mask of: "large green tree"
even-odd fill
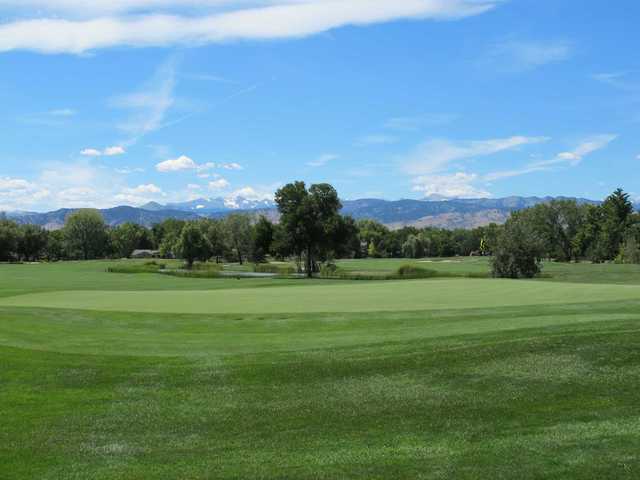
[[[211,249],[208,241],[203,233],[200,225],[196,222],[189,222],[183,228],[178,241],[176,248],[178,255],[187,262],[187,266],[190,270],[196,260],[200,260],[205,261],[209,259]]]
[[[19,234],[18,226],[15,222],[1,218],[0,219],[0,261],[4,261],[11,260],[17,253]]]
[[[307,189],[305,183],[298,181],[284,186],[276,192],[275,198],[281,217],[280,221],[296,254],[305,258],[305,272],[310,278],[317,269],[316,258],[322,252],[330,248],[332,242],[331,231],[336,219],[342,206],[335,189],[330,184],[316,184]]]
[[[46,247],[48,239],[48,232],[42,227],[34,225],[22,225],[19,230],[19,236],[17,248],[18,254],[27,261],[38,260],[43,253]]]
[[[78,256],[86,260],[102,257],[105,255],[108,243],[108,237],[106,225],[102,216],[99,211],[92,209],[82,209],[71,214],[67,217],[64,229],[64,235],[66,243],[72,256]]]
[[[211,257],[215,257],[216,263],[219,263],[221,259],[225,254],[225,241],[224,222],[220,220],[214,220],[208,219],[203,221],[202,227],[203,233],[208,241],[210,248]]]
[[[148,232],[145,228],[137,224],[131,223],[125,223],[111,230],[111,239],[112,247],[117,255],[122,258],[126,258],[130,257],[134,250],[144,247],[150,247],[151,245]]]
[[[67,258],[68,254],[68,250],[67,248],[63,230],[57,230],[49,232],[46,246],[44,250],[44,255],[48,261],[58,261]]]
[[[603,221],[600,237],[601,247],[604,251],[606,260],[611,260],[616,257],[625,238],[626,232],[630,225],[631,216],[633,212],[633,206],[628,195],[621,189],[616,189],[605,201],[602,205],[603,217]]]
[[[261,216],[253,227],[252,236],[252,240],[251,253],[252,261],[257,263],[265,261],[267,255],[270,253],[272,244],[274,239],[274,226],[265,216]]]
[[[229,251],[233,252],[241,266],[245,259],[250,253],[252,241],[252,229],[251,220],[249,216],[245,214],[230,214],[224,221],[224,233],[225,243]]]
[[[575,200],[555,200],[548,203],[540,204],[525,210],[520,213],[522,220],[529,224],[539,237],[543,251],[544,257],[563,261],[569,261],[577,258],[576,243],[576,237],[586,213],[585,208],[578,205]]]

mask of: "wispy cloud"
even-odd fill
[[[237,83],[222,76],[213,74],[199,73],[181,73],[180,76],[182,78],[199,81],[209,82],[224,83],[228,84],[233,83]]]
[[[573,52],[572,44],[564,40],[548,41],[529,41],[507,40],[495,44],[491,47],[480,63],[484,65],[488,65],[492,68],[503,71],[512,72],[518,72],[536,69],[548,64],[561,62],[570,58]]]
[[[612,73],[601,73],[592,75],[593,79],[600,82],[620,90],[632,93],[640,92],[640,79],[628,72],[616,72]]]
[[[122,175],[129,175],[135,173],[143,173],[145,170],[143,168],[137,167],[125,167],[123,168],[119,168],[115,169],[115,172]]]
[[[70,108],[60,108],[36,113],[26,114],[20,117],[19,120],[24,123],[33,125],[53,127],[59,127],[68,125],[72,118],[77,115],[77,111]]]
[[[314,160],[307,163],[308,166],[317,168],[324,166],[328,163],[337,159],[340,158],[338,154],[327,153],[320,156]]]
[[[28,50],[46,53],[79,53],[117,46],[134,46],[138,47],[182,45],[198,45],[236,40],[261,40],[305,37],[349,25],[364,25],[406,19],[420,19],[453,20],[482,14],[494,8],[498,2],[486,0],[355,0],[306,0],[300,1],[278,0],[257,2],[259,7],[245,8],[246,2],[239,0],[222,2],[189,0],[180,3],[181,7],[190,6],[207,7],[199,15],[185,16],[166,7],[176,3],[156,0],[141,0],[109,2],[102,0],[89,2],[77,0],[54,1],[36,0],[7,0],[31,18],[6,22],[0,26],[0,51]],[[33,19],[34,7],[43,8],[57,14]],[[225,3],[225,11],[210,9]],[[78,18],[83,11],[87,12],[85,18]]]
[[[176,86],[177,57],[172,56],[158,68],[153,77],[139,90],[132,93],[117,96],[111,99],[110,104],[114,107],[127,110],[132,113],[125,122],[120,123],[119,129],[129,135],[129,139],[121,143],[131,145],[135,143],[142,137],[160,128],[168,112],[175,104],[174,90]]]
[[[542,143],[548,141],[549,137],[536,137],[515,136],[511,137],[474,141],[454,142],[442,139],[431,140],[424,143],[407,156],[402,159],[403,168],[406,173],[413,175],[422,175],[440,172],[452,162],[491,155],[506,151],[513,150],[526,145]]]
[[[522,168],[516,169],[493,172],[483,176],[483,180],[490,182],[503,179],[510,178],[537,172],[553,170],[555,168],[566,166],[574,167],[579,165],[582,161],[584,157],[606,147],[619,136],[612,134],[600,134],[584,139],[577,147],[572,150],[558,153],[554,158],[529,163]]]

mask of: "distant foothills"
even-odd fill
[[[493,223],[504,224],[512,212],[555,200],[566,199],[576,200],[580,204],[599,204],[599,201],[569,197],[526,197],[514,196],[502,198],[415,200],[409,199],[393,201],[377,199],[344,200],[341,214],[350,215],[356,219],[368,219],[375,220],[395,230],[405,226],[426,227],[436,227],[449,229],[462,228],[468,229],[487,225]],[[149,227],[170,218],[182,220],[192,220],[200,218],[221,218],[231,213],[252,213],[265,216],[273,221],[278,221],[278,213],[275,204],[269,200],[256,201],[238,198],[231,201],[221,198],[201,198],[196,200],[180,203],[161,204],[152,202],[140,207],[122,206],[100,210],[107,224],[111,226],[115,226],[130,222]],[[53,230],[62,228],[68,215],[77,209],[66,208],[44,213],[26,212],[5,212],[7,217],[21,224],[34,224]]]

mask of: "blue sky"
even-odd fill
[[[640,126],[639,1],[495,0],[94,0],[88,8],[85,0],[0,0],[0,210],[46,210],[61,207],[139,205],[151,200],[163,203],[206,197],[268,199],[279,186],[294,179],[334,184],[343,198],[501,197],[511,195],[569,195],[599,199],[620,186],[639,198]]]

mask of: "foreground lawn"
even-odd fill
[[[640,290],[638,286],[459,279],[385,282],[323,282],[300,280],[246,279],[195,280],[149,275],[104,274],[105,264],[89,263],[0,267],[0,479],[466,479],[489,478],[637,479],[640,474]],[[57,278],[45,270],[52,267],[61,275],[57,284],[47,285],[43,278]],[[9,271],[19,278],[12,282],[4,275]]]

